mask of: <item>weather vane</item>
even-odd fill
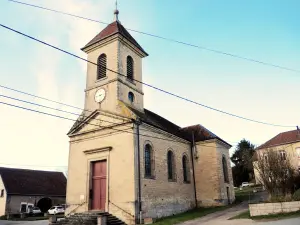
[[[118,21],[118,16],[119,12],[118,7],[118,1],[116,0],[115,2],[116,8],[114,12],[115,16],[115,21]]]

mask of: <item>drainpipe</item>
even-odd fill
[[[195,179],[195,175],[194,160],[194,154],[196,146],[195,147],[194,136],[194,132],[192,132],[192,136],[191,151],[192,160],[193,176],[194,190],[195,204],[196,208],[198,208],[197,197],[196,186]]]
[[[137,165],[138,183],[138,216],[137,214],[139,224],[142,224],[142,210],[141,193],[141,180],[140,163],[140,131],[139,127],[140,125],[140,121],[136,121],[137,131],[136,129],[137,139]]]

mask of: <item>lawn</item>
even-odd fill
[[[196,209],[183,213],[168,217],[163,218],[154,223],[156,225],[171,225],[182,222],[205,216],[206,215],[219,211],[224,210],[232,206],[232,205],[230,206],[226,206],[207,208],[200,208]]]
[[[261,220],[268,219],[273,220],[277,220],[292,217],[300,217],[300,211],[293,212],[289,213],[285,213],[270,215],[261,216],[257,216],[251,217],[250,214],[249,210],[244,212],[243,212],[238,215],[231,218],[230,219],[230,220],[237,219],[244,219]]]
[[[239,202],[251,200],[251,196],[252,198],[254,194],[253,191],[255,187],[245,187],[241,190],[239,189],[235,189],[235,193],[236,201]]]

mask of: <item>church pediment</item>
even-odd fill
[[[124,116],[111,113],[112,112],[107,112],[98,110],[92,111],[94,112],[85,111],[80,115],[68,133],[68,136],[71,136],[79,134],[97,130],[109,128],[113,129],[112,127],[121,125],[122,124],[126,123],[131,122],[131,115]]]

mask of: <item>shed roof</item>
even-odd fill
[[[8,194],[21,195],[35,195],[58,196],[66,196],[66,182],[67,182],[66,178],[62,172],[43,171],[24,169],[8,168],[0,167],[0,174],[2,178],[5,187]]]

